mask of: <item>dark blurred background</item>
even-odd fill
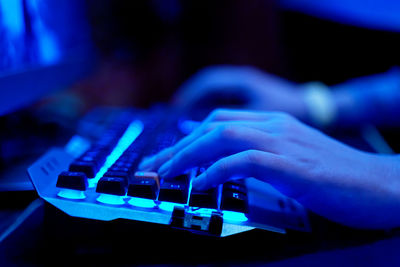
[[[277,1],[270,0],[196,1],[169,0],[165,1],[135,1],[87,0],[89,20],[92,27],[92,38],[98,50],[100,61],[98,68],[90,78],[77,86],[81,92],[91,96],[83,102],[87,104],[114,104],[146,106],[157,101],[167,101],[182,82],[203,67],[214,64],[228,64],[251,65],[297,82],[304,82],[316,80],[329,84],[339,83],[351,78],[386,71],[391,67],[399,64],[399,33],[369,29],[333,22],[280,8]]]

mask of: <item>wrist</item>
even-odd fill
[[[311,124],[318,127],[323,128],[327,127],[335,123],[337,118],[338,108],[336,100],[334,95],[328,87],[322,83],[318,82],[311,82],[302,85],[302,99],[304,103],[305,109],[305,120]]]

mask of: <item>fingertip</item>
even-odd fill
[[[171,172],[172,160],[170,160],[165,163],[158,169],[158,173],[161,178],[165,178],[166,179],[170,178],[171,175],[170,174]]]

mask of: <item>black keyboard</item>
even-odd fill
[[[172,179],[162,180],[156,172],[144,172],[137,169],[142,159],[176,143],[184,136],[179,126],[180,118],[165,114],[165,109],[155,109],[147,112],[137,110],[104,108],[95,110],[82,119],[77,131],[79,138],[74,140],[75,144],[67,146],[63,152],[50,152],[28,170],[39,194],[49,202],[70,214],[82,217],[106,220],[122,217],[145,221],[168,224],[172,226],[200,233],[215,235],[222,235],[223,223],[240,226],[244,229],[252,229],[254,222],[249,221],[249,204],[248,189],[245,180],[232,181],[206,191],[192,190],[191,181],[205,169],[200,166]],[[44,174],[53,182],[45,188],[42,182]],[[269,225],[264,228],[280,232],[280,228]],[[302,221],[303,229],[306,224],[303,214],[297,215]],[[288,218],[286,210],[281,218]],[[72,147],[74,151],[64,152]],[[301,206],[297,204],[300,214]],[[281,202],[283,197],[279,196]]]

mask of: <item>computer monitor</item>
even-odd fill
[[[66,87],[92,70],[94,59],[93,47],[90,36],[90,28],[87,21],[85,1],[75,0],[59,0],[55,1],[47,0],[0,0],[0,116],[7,114],[30,104],[52,91]]]

